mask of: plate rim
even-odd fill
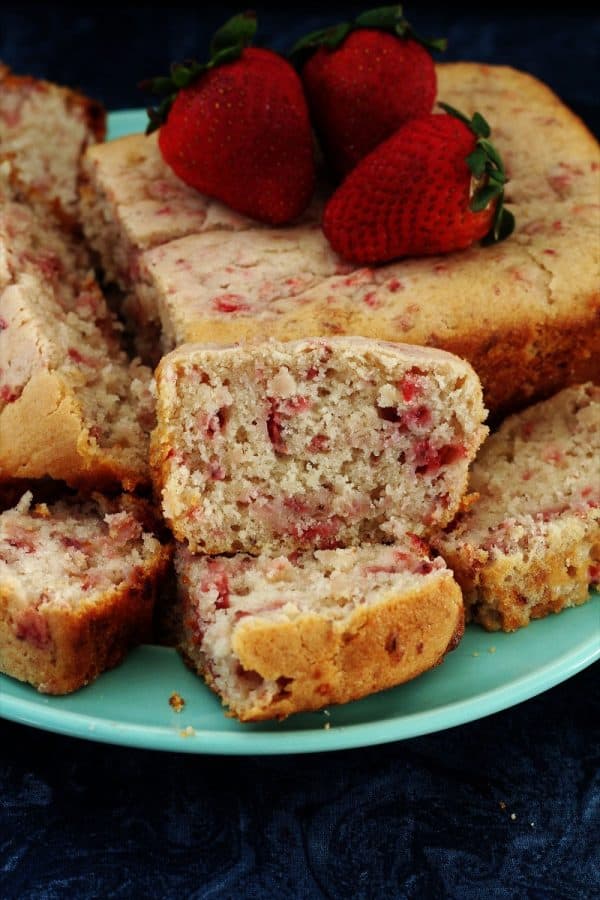
[[[276,734],[271,731],[220,731],[193,726],[191,734],[184,734],[185,729],[112,720],[99,720],[94,715],[61,709],[51,705],[53,698],[34,694],[32,698],[6,697],[2,699],[1,716],[16,723],[71,737],[97,742],[148,750],[233,756],[260,755],[284,755],[328,752],[376,746],[439,732],[484,718],[533,698],[572,677],[600,659],[600,635],[591,634],[573,649],[565,651],[560,657],[508,682],[466,699],[453,701],[436,708],[403,715],[401,712],[389,719],[323,728],[289,730]],[[149,645],[154,649],[175,654],[175,649]],[[588,602],[598,605],[600,595],[594,593]],[[0,676],[0,686],[8,676]]]

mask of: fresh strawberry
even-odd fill
[[[507,238],[514,226],[514,217],[503,206],[505,174],[501,158],[489,140],[490,128],[482,116],[476,112],[471,120],[444,104],[440,104],[448,115],[431,114],[410,121],[361,161],[332,196],[324,210],[323,229],[334,249],[345,259],[361,265],[378,263],[400,257],[441,254],[465,248],[484,237],[490,242]]]
[[[195,62],[172,66],[171,76],[147,81],[144,86],[165,97],[159,107],[150,111],[149,132],[160,126],[159,146],[164,159],[181,179],[201,192],[219,199],[242,214],[272,224],[286,223],[299,216],[309,204],[314,187],[315,168],[311,127],[301,82],[293,67],[283,58],[268,50],[248,47],[257,26],[251,13],[232,18],[213,38],[210,61],[202,66]]]
[[[370,11],[359,16],[355,21],[312,33],[297,43],[291,53],[291,58],[299,65],[314,124],[331,171],[335,175],[344,176],[368,153],[391,135],[407,120],[430,112],[435,101],[437,86],[436,73],[429,49],[445,49],[445,40],[423,41],[417,38],[403,15],[401,6],[391,6]]]

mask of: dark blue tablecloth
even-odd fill
[[[600,708],[597,665],[541,696],[495,716],[437,734],[376,748],[309,756],[226,758],[163,754],[95,744],[45,733],[0,720],[0,900],[83,898],[352,898],[548,898],[581,900],[600,896],[600,861],[598,857]],[[3,4],[0,10],[0,58],[19,71],[78,86],[113,109],[144,104],[136,86],[140,77],[165,71],[169,61],[203,53],[211,30],[240,7],[138,6],[72,8],[58,5]],[[523,4],[520,10],[460,3],[416,8],[412,17],[424,33],[450,37],[449,59],[470,59],[515,65],[541,77],[598,132],[600,128],[599,72],[600,20],[576,4],[565,5],[562,14],[546,13],[544,5]],[[309,29],[359,11],[357,4],[271,6],[258,4],[263,42],[282,50]]]

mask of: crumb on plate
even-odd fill
[[[173,692],[169,698],[169,704],[176,713],[180,713],[185,705],[185,701],[177,692]]]

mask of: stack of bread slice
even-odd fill
[[[0,209],[0,479],[50,477],[76,485],[122,484],[129,489],[148,481],[148,436],[153,424],[154,401],[151,392],[152,371],[135,360],[130,361],[121,347],[119,327],[100,290],[85,245],[51,219],[42,216],[25,203],[5,199]]]
[[[184,345],[163,359],[157,371],[157,425],[151,449],[152,470],[166,520],[180,542],[176,557],[181,595],[177,612],[180,651],[240,720],[267,719],[350,700],[408,680],[439,663],[463,633],[463,609],[460,590],[442,559],[432,560],[423,538],[453,518],[465,491],[469,465],[486,433],[480,381],[468,363],[442,351],[357,338],[331,338],[287,343],[273,342],[225,348]]]
[[[170,556],[169,546],[153,536],[158,524],[143,502],[122,493],[149,484],[148,452],[149,434],[155,422],[152,371],[126,354],[121,341],[122,326],[110,311],[94,273],[91,256],[78,231],[78,196],[81,153],[104,134],[104,113],[98,105],[67,89],[10,74],[4,67],[0,71],[0,488],[22,500],[0,513],[0,670],[50,693],[64,693],[84,685],[121,659],[129,646],[149,637],[155,593]],[[48,479],[52,479],[52,503],[37,502],[49,490]],[[110,491],[112,499],[96,494],[92,500],[86,495],[95,490]],[[86,492],[76,497],[73,488]]]

